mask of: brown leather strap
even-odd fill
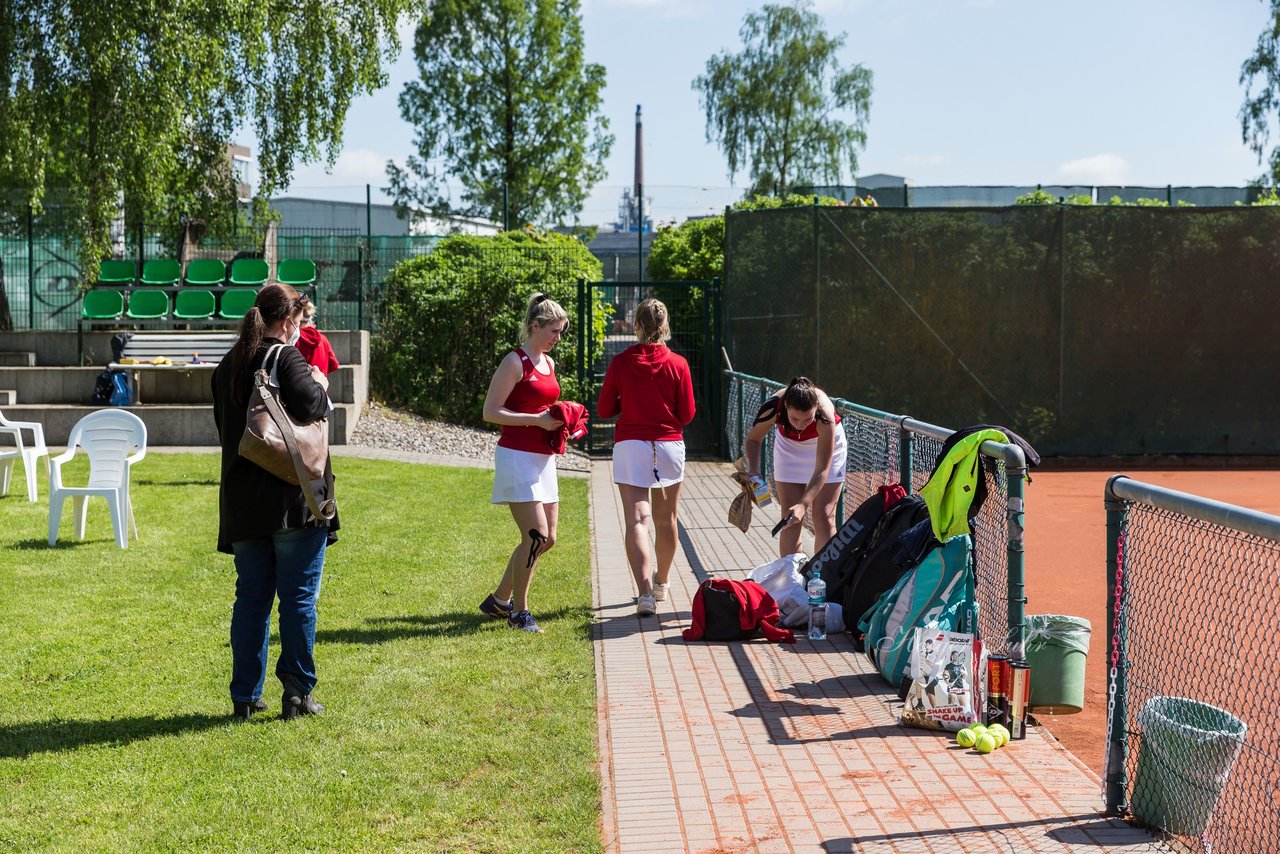
[[[311,511],[317,519],[330,520],[336,515],[336,503],[331,499],[319,500],[325,494],[325,484],[323,480],[311,478],[302,459],[293,430],[293,426],[278,400],[267,388],[267,372],[261,369],[255,373],[255,389],[280,431],[294,465],[304,496]]]

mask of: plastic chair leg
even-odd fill
[[[127,520],[125,516],[126,508],[118,492],[112,491],[104,495],[109,507],[113,529],[118,547],[126,550],[128,546],[128,537]]]
[[[73,498],[73,511],[75,526],[75,535],[76,539],[81,541],[85,539],[87,516],[87,504],[88,496],[84,495],[75,495]]]
[[[51,496],[49,523],[49,531],[48,542],[50,546],[56,546],[60,521],[66,497],[54,492]]]
[[[36,464],[37,454],[30,450],[24,450],[22,455],[27,485],[28,500],[35,503],[38,499],[38,472],[36,468]]]
[[[124,497],[124,502],[127,508],[127,516],[129,528],[135,541],[139,540],[139,537],[134,514],[131,496],[126,493]]]
[[[0,495],[8,495],[14,462],[13,457],[7,457],[0,461]]]

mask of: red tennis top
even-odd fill
[[[801,442],[816,438],[818,434],[818,417],[802,431],[796,431],[787,417],[785,405],[781,396],[775,398],[776,402],[776,425],[780,434],[786,438],[797,442]],[[834,417],[834,424],[838,425],[842,422],[837,411]]]
[[[554,370],[549,361],[550,372],[546,374],[537,371],[528,355],[518,347],[514,352],[520,357],[523,374],[521,380],[517,382],[503,405],[506,409],[523,414],[539,414],[547,410],[559,399],[560,389]],[[497,445],[511,449],[548,455],[552,452],[547,439],[549,432],[538,426],[525,426],[503,425]]]

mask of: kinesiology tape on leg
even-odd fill
[[[548,538],[537,529],[530,529],[529,534],[531,541],[528,560],[525,568],[532,568],[544,544]]]

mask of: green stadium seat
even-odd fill
[[[219,259],[196,259],[189,262],[186,269],[185,282],[186,286],[201,287],[217,287],[225,284],[226,276],[226,265]]]
[[[141,320],[161,319],[169,313],[170,305],[169,296],[165,291],[157,289],[134,290],[130,295],[126,314],[129,318]]]
[[[137,267],[134,261],[128,260],[113,260],[102,261],[97,282],[101,285],[130,286],[135,283],[137,276]]]
[[[181,278],[181,264],[175,259],[154,259],[144,263],[140,282],[144,285],[153,286],[172,286],[178,284]]]
[[[269,274],[268,266],[265,260],[252,258],[242,258],[233,262],[231,267],[229,284],[236,287],[257,289],[266,284]]]
[[[277,282],[297,288],[309,286],[315,283],[317,275],[315,263],[309,259],[287,259],[280,261],[277,271]]]
[[[119,319],[124,311],[124,296],[120,290],[94,289],[86,292],[83,299],[81,316],[85,319],[92,320],[110,320]]]
[[[257,292],[251,288],[232,288],[225,291],[222,295],[220,308],[218,313],[220,317],[228,319],[241,319],[255,303]]]
[[[216,305],[215,295],[212,291],[199,289],[177,291],[174,306],[173,318],[183,320],[207,320],[215,313]]]

